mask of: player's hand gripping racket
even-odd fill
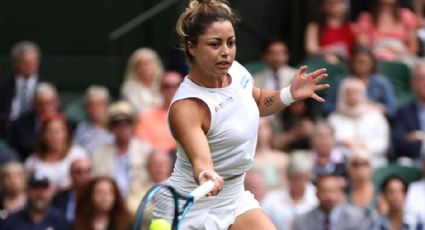
[[[136,215],[135,222],[133,226],[133,230],[177,230],[181,224],[185,216],[195,201],[212,191],[214,187],[214,181],[207,181],[189,194],[185,195],[179,193],[171,186],[163,184],[156,185],[149,189],[145,196],[143,198],[137,210]]]

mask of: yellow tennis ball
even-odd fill
[[[168,221],[167,221],[164,219],[154,219],[151,223],[149,229],[150,230],[171,230],[171,226]]]

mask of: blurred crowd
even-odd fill
[[[331,88],[320,94],[327,100],[323,105],[309,100],[296,102],[280,113],[260,120],[256,154],[253,168],[246,175],[245,185],[255,196],[279,230],[330,230],[359,229],[418,230],[425,229],[425,180],[420,178],[425,174],[425,60],[421,58],[425,53],[425,1],[416,0],[413,9],[401,8],[397,0],[372,0],[371,9],[359,14],[356,20],[350,20],[350,5],[348,0],[320,0],[319,19],[308,24],[305,31],[305,49],[307,56],[303,64],[318,66],[343,66],[344,74],[328,75]],[[14,72],[0,81],[0,229],[89,229],[98,230],[129,229],[141,198],[152,185],[165,181],[172,172],[177,146],[168,128],[167,112],[175,92],[183,78],[181,73],[164,69],[160,55],[150,48],[139,48],[129,58],[118,98],[113,98],[106,87],[99,85],[88,86],[82,98],[86,120],[77,122],[64,112],[60,93],[54,83],[40,74],[41,50],[34,42],[22,41],[12,47],[10,56]],[[253,73],[255,84],[260,88],[280,89],[290,84],[297,70],[289,65],[288,47],[284,41],[278,39],[268,41],[264,44],[261,58],[266,67]],[[415,96],[403,104],[389,76],[383,74],[379,67],[382,62],[408,67],[409,92]]]

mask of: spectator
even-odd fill
[[[421,181],[411,183],[410,185],[407,193],[406,202],[406,208],[404,209],[408,210],[421,218],[421,222],[425,224],[425,177],[424,177]],[[425,153],[422,153],[422,170],[425,176],[425,158]]]
[[[95,176],[104,175],[112,177],[116,180],[117,183],[122,195],[127,198],[129,191],[132,190],[132,186],[138,186],[139,183],[146,183],[146,161],[148,154],[153,150],[147,142],[136,139],[134,135],[136,120],[136,113],[131,105],[127,102],[121,101],[111,104],[108,110],[108,126],[114,136],[115,140],[113,143],[104,145],[96,149],[91,156],[91,158],[93,165],[93,173]]]
[[[312,149],[311,154],[314,159],[314,169],[313,173],[315,177],[322,175],[330,174],[341,177],[345,179],[346,178],[345,157],[347,151],[345,151],[341,148],[336,146],[335,133],[332,127],[328,123],[324,122],[320,122],[316,124],[313,132],[311,142],[312,140]]]
[[[397,100],[392,85],[386,77],[378,72],[378,63],[376,59],[368,48],[360,46],[357,46],[353,51],[352,57],[349,63],[350,73],[349,77],[360,79],[366,86],[367,90],[367,96],[370,101],[370,105],[374,107],[391,118],[395,115],[397,104]],[[323,113],[328,114],[336,109],[336,97],[341,81],[345,78],[337,77],[332,85],[334,86],[328,90],[326,94],[326,101],[323,105]]]
[[[296,150],[307,150],[311,148],[310,143],[311,143],[310,139],[312,131],[313,131],[315,122],[315,118],[313,110],[312,100],[309,99],[301,101],[298,101],[292,104],[282,112],[283,132],[276,135],[273,141],[273,147],[277,149],[281,150],[285,152],[290,152]]]
[[[71,229],[69,222],[66,219],[59,211],[51,207],[50,202],[52,198],[54,189],[50,186],[49,179],[41,174],[32,174],[28,182],[27,193],[27,203],[24,209],[16,213],[11,215],[4,221],[0,223],[0,229],[5,230],[23,230],[46,229],[60,229],[66,230]]]
[[[288,187],[282,187],[279,189],[268,193],[262,203],[262,207],[274,224],[279,230],[288,230],[292,229],[294,219],[298,216],[302,215],[313,209],[318,203],[315,193],[316,191],[314,186],[310,182],[312,166],[311,162],[305,156],[298,154],[292,154],[287,171],[288,183]]]
[[[149,154],[146,165],[147,173],[149,178],[147,183],[143,184],[139,183],[138,186],[132,186],[127,199],[127,206],[131,214],[135,214],[140,203],[140,202],[147,191],[149,189],[156,184],[165,182],[171,174],[172,166],[172,161],[171,157],[169,153],[162,152],[161,150],[154,150]]]
[[[405,157],[414,161],[419,161],[421,153],[425,153],[425,79],[425,60],[421,60],[416,66],[412,76],[411,87],[416,97],[413,101],[402,107],[398,111],[393,123],[393,128],[392,137],[396,154],[396,157]]]
[[[181,73],[176,72],[166,72],[162,77],[160,85],[160,91],[163,101],[162,106],[150,109],[142,113],[139,117],[139,123],[136,129],[136,136],[149,142],[154,148],[159,149],[165,152],[169,153],[176,148],[176,143],[172,135],[168,126],[168,110],[170,106],[173,97],[182,79]]]
[[[347,0],[320,0],[319,16],[317,22],[312,22],[308,24],[305,35],[305,47],[308,54],[313,57],[324,59],[326,62],[336,64],[349,58],[355,39],[353,30],[348,17],[349,4]]]
[[[91,172],[91,163],[88,159],[84,158],[75,159],[71,164],[70,169],[70,175],[72,183],[71,188],[58,192],[54,197],[52,201],[52,205],[62,212],[66,217],[68,221],[72,223],[74,221],[77,198],[77,194],[84,185],[90,181],[92,177]]]
[[[327,230],[331,229],[346,230],[354,229],[359,230],[366,229],[364,218],[360,210],[353,206],[346,204],[342,201],[343,194],[343,190],[337,177],[330,175],[325,175],[318,178],[316,182],[317,190],[317,196],[319,200],[319,204],[317,207],[303,215],[299,216],[295,219],[295,230],[309,230],[313,229],[320,230]]]
[[[0,165],[2,165],[12,161],[18,161],[19,159],[18,155],[15,150],[11,148],[5,143],[0,139]]]
[[[104,144],[111,143],[113,140],[113,136],[107,129],[107,112],[109,101],[109,92],[106,87],[93,85],[87,88],[84,99],[86,113],[88,120],[79,124],[75,132],[73,140],[74,144],[80,145],[82,147],[88,152],[91,153],[98,147]]]
[[[267,66],[267,68],[258,73],[253,76],[256,86],[260,88],[277,89],[279,90],[289,85],[292,81],[295,75],[297,70],[289,66],[289,52],[286,43],[280,40],[271,40],[266,43],[263,49],[263,59]],[[276,132],[281,132],[283,127],[282,121],[278,118],[281,116],[281,112],[272,116],[273,127]]]
[[[263,49],[263,59],[267,66],[267,68],[253,76],[255,80],[255,85],[260,88],[264,88],[273,89],[279,90],[289,85],[292,81],[295,75],[297,70],[289,66],[289,55],[288,48],[285,42],[278,40],[274,40],[267,42]]]
[[[260,118],[260,121],[258,134],[256,152],[254,162],[254,167],[263,172],[263,175],[265,180],[265,184],[268,190],[274,189],[281,186],[285,183],[285,173],[288,159],[286,153],[271,148],[273,137],[273,131],[270,120],[266,118]]]
[[[405,210],[404,208],[407,189],[407,185],[405,181],[399,177],[395,176],[389,176],[383,183],[381,189],[384,199],[388,205],[388,213],[380,217],[373,222],[370,229],[373,230],[386,230],[401,229],[416,230],[423,229],[423,225],[418,217],[410,214],[409,210]]]
[[[80,147],[75,145],[71,145],[70,133],[67,124],[66,119],[62,114],[56,113],[51,113],[49,114],[45,114],[41,120],[41,126],[37,137],[38,139],[35,148],[35,152],[29,156],[25,163],[25,166],[29,172],[38,172],[48,177],[52,185],[55,189],[62,190],[69,188],[71,181],[69,175],[70,164],[76,159],[80,158],[87,157],[85,150]]]
[[[350,149],[362,148],[371,154],[371,161],[374,168],[385,165],[387,161],[386,154],[389,144],[389,125],[385,117],[379,112],[369,106],[366,95],[365,85],[359,79],[348,78],[343,80],[339,89],[337,101],[337,111],[332,113],[328,118],[328,121],[335,131],[336,141]]]
[[[26,179],[26,172],[23,165],[17,162],[10,162],[0,166],[0,185],[1,189],[0,202],[0,222],[5,219],[11,214],[15,213],[23,208],[25,204],[27,199],[25,191]]]
[[[372,170],[371,166],[370,157],[365,151],[359,150],[355,150],[349,158],[347,164],[348,173],[349,177],[349,183],[347,197],[347,202],[357,207],[362,210],[364,215],[369,223],[378,217],[379,217],[380,206],[382,202],[379,196],[379,194],[372,181]]]
[[[418,24],[416,16],[408,9],[402,9],[397,0],[375,0],[370,4],[372,8],[371,8],[370,12],[364,12],[359,15],[357,23],[357,40],[360,44],[369,46],[372,48],[375,55],[379,60],[384,60],[391,61],[403,59],[414,56],[418,53],[419,47],[418,41],[416,35],[416,31]]]
[[[74,229],[78,230],[82,229],[95,230],[126,230],[130,229],[130,217],[116,183],[111,177],[97,177],[88,183],[78,197],[76,211],[76,216],[74,224]]]
[[[254,168],[250,169],[246,174],[244,183],[245,185],[245,190],[250,191],[256,200],[261,203],[265,196],[267,192],[263,173],[259,170],[254,167]]]
[[[60,99],[56,89],[54,86],[48,83],[41,83],[36,86],[34,101],[33,104],[32,111],[23,115],[14,122],[13,122],[12,126],[11,145],[16,148],[20,156],[23,161],[32,153],[33,153],[37,138],[37,134],[40,130],[43,114],[56,113],[59,111],[60,103]],[[67,121],[68,128],[72,130],[73,126],[72,122]]]
[[[159,91],[159,82],[163,72],[162,63],[157,53],[153,50],[149,48],[142,48],[136,50],[129,59],[126,72],[124,78],[124,82],[121,88],[121,94],[123,98],[131,103],[135,108],[138,114],[139,114],[147,110],[161,105],[161,97]]]
[[[13,121],[26,112],[30,111],[33,100],[33,97],[37,83],[44,81],[43,77],[39,75],[39,68],[41,56],[41,52],[39,48],[35,43],[27,41],[21,41],[14,45],[11,51],[11,57],[14,71],[13,75],[5,78],[2,78],[0,82],[0,137],[5,138],[9,131],[8,129],[11,121]]]

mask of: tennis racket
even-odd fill
[[[209,193],[214,187],[214,181],[208,181],[198,187],[189,194],[185,195],[178,192],[170,185],[160,184],[154,186],[150,188],[143,198],[137,210],[133,230],[178,230],[185,216],[195,201]]]

